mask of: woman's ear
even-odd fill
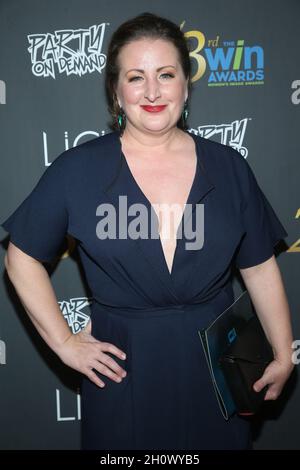
[[[121,103],[117,95],[118,94],[115,95],[116,99],[117,102],[119,107],[121,108],[121,106],[122,108]]]

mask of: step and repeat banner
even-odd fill
[[[206,138],[234,147],[251,165],[259,183],[289,234],[277,258],[283,277],[291,309],[295,339],[300,338],[299,306],[300,252],[299,224],[300,214],[299,179],[300,163],[300,68],[299,35],[300,2],[296,0],[251,1],[241,0],[186,0],[182,2],[138,0],[133,1],[79,0],[0,0],[0,39],[1,192],[0,207],[1,221],[5,220],[31,191],[47,167],[65,150],[111,131],[104,88],[107,46],[113,32],[124,21],[146,11],[163,16],[177,23],[190,41],[193,85],[188,122],[190,130]],[[33,327],[4,269],[4,257],[10,237],[1,227],[1,241],[0,382],[0,449],[80,449],[80,375],[64,365],[46,345]],[[299,449],[300,387],[297,367],[279,400],[265,404],[261,413],[252,420],[255,449]],[[65,250],[59,261],[49,272],[62,313],[75,334],[88,322],[92,298],[77,253],[75,240],[66,236]],[[239,280],[234,280],[236,288],[240,287]]]

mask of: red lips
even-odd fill
[[[147,106],[141,106],[145,111],[154,113],[159,112],[166,108],[166,105],[156,106],[151,106],[145,105]]]

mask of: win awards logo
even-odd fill
[[[229,86],[260,85],[264,85],[264,52],[262,47],[257,45],[251,46],[247,46],[244,40],[240,39],[236,41],[224,41],[220,46],[219,36],[214,40],[208,40],[208,46],[204,49],[209,69],[208,82],[208,86]]]
[[[208,86],[233,86],[264,85],[264,49],[259,45],[250,45],[246,43],[244,39],[232,40],[225,40],[221,41],[219,35],[214,39],[206,39],[205,35],[200,30],[191,30],[184,33],[185,37],[189,42],[190,57],[193,62],[195,72],[192,77],[192,83],[203,78],[201,77],[208,77]],[[181,26],[181,30],[185,23],[184,21]]]

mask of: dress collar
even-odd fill
[[[119,207],[119,195],[126,195],[128,207],[138,202],[143,202],[148,209],[149,217],[149,223],[151,223],[151,216],[157,220],[154,210],[149,201],[140,188],[134,178],[130,170],[125,157],[122,151],[122,144],[120,138],[120,131],[116,130],[110,134],[112,148],[113,152],[109,152],[110,158],[117,159],[114,163],[115,170],[112,178],[108,183],[105,189],[106,196],[112,203],[115,207]],[[141,252],[147,262],[146,266],[151,267],[159,283],[162,282],[168,291],[170,298],[170,302],[176,303],[180,303],[180,298],[176,292],[176,268],[178,263],[182,264],[182,256],[187,256],[187,262],[189,265],[186,270],[186,281],[191,274],[194,264],[184,248],[184,237],[177,239],[177,246],[175,251],[171,274],[169,271],[164,254],[159,236],[152,238],[145,239],[139,238],[133,241]],[[208,175],[207,169],[205,164],[206,156],[204,146],[200,144],[202,138],[195,134],[189,133],[195,143],[195,147],[197,158],[197,162],[195,175],[186,204],[192,204],[192,211],[186,218],[182,217],[181,225],[183,221],[187,222],[195,210],[196,204],[200,203],[210,191],[215,188],[210,175]]]

